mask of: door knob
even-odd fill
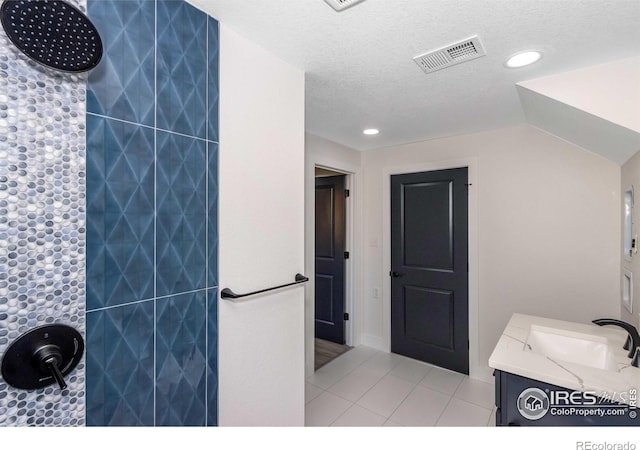
[[[399,272],[393,271],[391,271],[390,274],[391,277],[395,278],[403,276],[404,274]]]

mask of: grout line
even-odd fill
[[[351,371],[346,375],[339,380],[332,384],[326,391],[331,393],[336,396],[359,406],[377,415],[385,417],[377,412],[376,412],[369,409],[364,406],[356,403],[361,399],[385,378],[389,375],[393,368],[386,372],[367,390],[355,401],[352,401],[341,396],[329,390],[330,388],[334,386],[356,370],[357,368],[361,367],[365,367],[369,368],[373,370],[371,367],[364,365],[364,361],[358,365]],[[340,358],[341,356],[346,355],[347,351],[345,353],[334,360],[334,361]],[[389,419],[390,416],[385,418]],[[367,361],[371,359],[370,357]]]
[[[96,113],[87,111],[86,113],[87,115],[102,118],[119,122],[128,124],[142,127],[151,129],[155,130],[155,126],[153,126],[141,123],[131,121],[111,116]],[[155,117],[154,120],[155,122]]]
[[[206,15],[205,45],[206,49],[205,56],[205,130],[206,145],[205,152],[205,288],[208,288],[209,278],[209,253],[208,249],[209,241],[209,154],[208,131],[209,129],[208,104],[209,68],[209,38],[208,34],[209,26],[209,15]],[[208,410],[209,398],[208,393],[209,369],[209,334],[208,325],[209,297],[208,290],[205,294],[205,426],[208,426]]]
[[[215,353],[217,373],[215,374],[216,378],[216,417],[217,421],[216,426],[219,426],[219,376],[220,358],[219,353],[220,331],[219,322],[220,318],[219,309],[219,302],[220,290],[218,287],[220,283],[220,244],[220,237],[219,233],[220,229],[220,216],[219,212],[220,200],[220,179],[219,175],[220,171],[220,102],[220,53],[221,49],[220,40],[220,22],[214,18],[216,30],[216,57],[217,61],[215,78],[216,77],[217,100],[216,121],[216,152],[215,156],[216,160],[215,168],[216,168],[215,178],[217,186],[216,193],[216,206],[215,211],[216,225],[216,243],[217,243],[215,255],[216,263],[215,283],[218,290],[214,298],[216,311],[216,346]]]
[[[418,386],[417,382],[413,387],[402,399],[389,415],[388,414],[387,420],[389,420],[395,413],[409,396]],[[395,377],[398,378],[402,380],[402,379],[403,378]],[[403,381],[407,382],[407,380],[403,380]]]
[[[434,427],[438,426],[438,424],[444,413],[447,409],[453,398],[454,398],[452,394],[449,398],[449,400],[438,417],[435,421],[433,425]]]
[[[421,380],[417,382],[413,382],[394,375],[393,376],[408,383],[412,383],[413,385],[412,389],[405,395],[395,409],[387,416],[380,414],[379,412],[373,411],[365,406],[358,403],[365,395],[373,389],[384,379],[391,374],[391,372],[401,363],[399,362],[388,371],[369,389],[358,398],[354,403],[372,413],[385,418],[385,422],[391,419],[393,415],[409,396],[420,384]],[[367,368],[363,361],[358,367],[362,366]],[[338,394],[334,394],[341,398]],[[373,358],[369,358],[368,360]]]
[[[356,403],[351,401],[347,400],[350,404],[343,412],[338,415],[338,417],[331,422],[330,422],[328,426],[332,426],[354,406],[356,405]],[[337,394],[332,394],[335,395]]]
[[[368,366],[363,366],[363,364],[360,364],[352,371],[344,377],[339,380],[328,388],[326,390],[337,396],[344,399],[344,400],[351,401],[355,404],[361,399],[379,383],[390,373],[388,372],[384,374],[368,389],[359,397],[354,401],[345,398],[334,392],[329,390],[338,383],[351,374],[360,367],[365,367],[369,368]],[[369,410],[371,412],[380,415],[380,414],[374,411]],[[368,410],[366,407],[359,405],[360,406]]]
[[[101,118],[115,121],[131,125],[138,126],[154,130],[155,131],[160,131],[165,133],[172,134],[201,141],[210,143],[219,144],[218,141],[208,140],[208,139],[190,135],[157,127],[135,122],[130,121],[110,116],[95,113],[91,112],[86,112],[87,115],[89,115]],[[154,124],[156,119],[154,118]]]
[[[357,406],[375,415],[384,418],[383,425],[388,421],[390,420],[391,415],[393,415],[393,412],[388,418],[384,415],[370,409],[356,402],[354,402],[348,401],[352,403],[352,407],[351,405],[340,417],[330,424],[331,425],[332,425],[350,409],[354,406]],[[338,396],[339,398],[343,398],[339,396]],[[338,395],[331,393],[334,395]]]
[[[462,380],[452,395],[456,399],[484,409],[490,409],[490,410],[494,407],[492,406],[488,408],[485,405],[479,404],[479,402],[472,401],[464,398],[458,397],[456,395],[466,380],[472,380],[469,376],[467,374]],[[473,380],[474,381],[487,384],[491,387],[491,384],[480,380]],[[493,394],[491,398],[496,398]],[[472,390],[475,388],[471,388]]]
[[[464,378],[463,379],[458,385],[452,394],[449,395],[449,400],[436,420],[433,426],[438,426],[438,423],[442,417],[449,406],[451,402],[455,397],[455,393],[456,393]],[[431,389],[437,392],[439,392],[437,390],[433,389]]]
[[[121,307],[128,306],[151,301],[160,300],[172,297],[204,291],[212,291],[219,288],[217,286],[211,286],[213,287],[204,288],[188,291],[174,293],[161,296],[157,297],[152,297],[140,300],[114,305],[91,309],[86,310],[86,314],[87,313],[99,312]]]
[[[153,379],[153,424],[156,425],[157,379],[157,293],[157,199],[157,107],[157,84],[158,48],[157,38],[158,16],[157,12],[158,8],[157,0],[154,3],[154,128],[153,126],[154,134],[154,265],[153,269],[154,275],[154,332]]]
[[[87,310],[86,309],[86,313],[88,313],[99,312],[127,306],[143,303],[156,300],[154,299],[156,298],[152,297],[150,298],[144,299],[125,303],[103,307]]]
[[[169,294],[155,297],[155,300],[161,300],[173,297],[189,294],[196,293],[204,291],[208,291],[208,288],[199,288],[199,289]]]
[[[157,130],[163,132],[180,136],[190,138],[197,140],[206,142],[208,140],[207,139],[182,133],[174,131],[166,130],[161,128],[157,128]]]

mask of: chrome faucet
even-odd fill
[[[625,344],[624,348],[629,350],[628,357],[632,359],[631,365],[635,367],[640,367],[640,335],[636,327],[626,322],[615,319],[599,319],[591,321],[595,324],[600,326],[609,325],[614,325],[624,329],[628,334],[627,342]]]

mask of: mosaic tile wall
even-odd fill
[[[0,357],[18,336],[34,327],[50,323],[62,323],[73,326],[84,335],[85,317],[85,75],[70,75],[51,71],[33,62],[15,48],[0,26]],[[84,361],[67,377],[68,389],[62,392],[55,386],[33,391],[24,391],[11,388],[0,378],[0,425],[66,426],[83,425],[85,421],[85,365]],[[71,2],[85,10],[85,4],[83,0]]]
[[[88,15],[100,32],[105,48],[104,61],[90,74],[87,91],[87,425],[164,426],[194,426],[217,425],[217,326],[218,22],[182,0],[88,0]]]

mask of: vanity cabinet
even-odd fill
[[[628,405],[597,399],[597,405],[592,405],[594,398],[588,396],[584,398],[582,393],[546,383],[499,370],[494,370],[495,384],[496,426],[640,426],[640,410],[635,410]],[[537,388],[547,396],[551,398],[546,406],[548,410],[543,416],[536,420],[531,420],[524,417],[519,410],[518,403],[522,393],[532,388]],[[603,415],[579,415],[595,408],[602,408]],[[574,398],[578,400],[576,405],[565,405],[565,403],[573,403],[566,400],[575,392]],[[561,405],[556,407],[556,414],[552,414],[553,403],[559,396]],[[540,399],[534,395],[530,398],[533,403]],[[569,407],[575,407],[573,413],[569,414]],[[527,401],[526,393],[520,401]],[[545,409],[540,404],[540,413]]]

